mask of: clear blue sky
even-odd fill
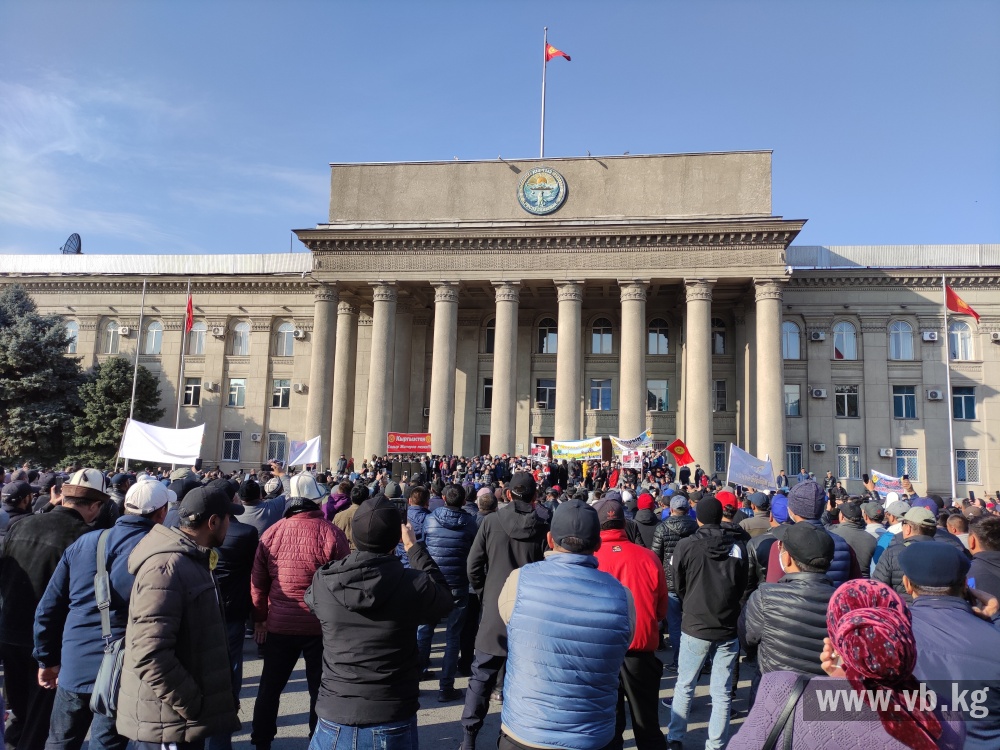
[[[809,220],[799,244],[1000,243],[1000,2],[835,0],[824,2],[472,2],[66,2],[6,0],[0,5],[0,252],[55,253],[70,232],[80,232],[86,253],[286,252],[291,228],[311,227],[327,218],[329,162],[537,157],[542,26],[550,26],[550,41],[574,57],[549,63],[548,156],[773,149],[773,212]]]

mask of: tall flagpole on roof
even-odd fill
[[[545,126],[546,87],[547,53],[547,27],[543,27],[543,65],[541,97],[541,117],[540,140],[540,158],[544,158]]]
[[[956,473],[956,458],[954,444],[954,406],[950,374],[950,337],[948,317],[947,290],[946,277],[942,274],[942,299],[944,311],[944,336],[945,340],[944,351],[946,378],[946,391],[945,395],[948,405],[948,421],[949,455],[951,486],[951,497],[955,499],[957,494]]]
[[[142,343],[144,310],[144,303],[147,287],[147,279],[144,277],[141,299],[140,313],[138,327],[138,332],[133,373],[133,378],[129,416],[129,420],[133,419],[138,376],[139,357]],[[128,463],[129,459],[125,457],[124,464],[124,471],[128,472]]]
[[[184,392],[183,376],[184,372],[185,357],[187,345],[188,333],[185,325],[181,327],[182,333],[182,340],[180,364],[177,392],[177,402],[175,416],[175,429],[179,428],[179,421]],[[187,287],[187,295],[186,300],[190,298],[191,290],[191,281],[189,277]],[[187,307],[185,306],[184,320],[187,321]]]

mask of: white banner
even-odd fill
[[[602,439],[599,437],[585,440],[554,442],[551,445],[552,456],[556,459],[576,459],[580,460],[601,459],[602,455]]]
[[[549,445],[543,444],[531,443],[531,449],[530,453],[532,461],[536,463],[547,463],[549,459]]]
[[[648,429],[636,437],[625,440],[619,438],[615,436],[609,436],[612,442],[613,450],[619,454],[629,450],[635,450],[643,446],[649,445],[652,441],[652,431]]]
[[[643,450],[627,450],[622,452],[622,468],[642,470],[643,464],[645,453]]]
[[[872,484],[879,493],[886,493],[892,491],[899,493],[904,493],[904,489],[901,478],[893,477],[874,470],[871,470],[871,476]]]
[[[193,465],[199,458],[205,425],[182,429],[174,429],[155,426],[129,419],[126,426],[119,453],[120,457],[124,458],[169,464]]]
[[[769,458],[762,460],[757,458],[731,443],[729,461],[729,468],[727,476],[727,485],[738,485],[764,491],[776,490],[776,483],[772,464]]]
[[[309,464],[319,464],[321,461],[321,435],[306,441],[291,441],[287,464],[289,466],[301,466]]]

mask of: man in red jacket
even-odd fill
[[[599,569],[610,574],[631,592],[635,606],[635,633],[620,670],[615,739],[609,747],[618,750],[623,747],[623,735],[626,724],[624,700],[628,699],[637,750],[666,750],[666,741],[660,728],[658,693],[664,667],[655,653],[659,643],[659,622],[667,616],[668,592],[664,572],[660,561],[652,551],[629,541],[627,537],[624,506],[618,500],[606,500],[596,506],[601,525],[601,546],[594,553]]]
[[[322,675],[322,630],[320,622],[305,603],[304,596],[317,570],[328,562],[346,557],[350,551],[345,533],[327,521],[318,503],[323,495],[312,475],[302,473],[291,478],[291,496],[286,506],[285,517],[262,534],[250,579],[256,642],[263,645],[263,666],[253,714],[251,742],[259,750],[269,749],[277,732],[277,718],[281,695],[300,655],[304,657],[310,700],[309,728],[311,737],[317,722],[315,708]]]

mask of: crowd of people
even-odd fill
[[[360,465],[343,456],[330,472],[290,471],[279,462],[238,474],[188,469],[111,473],[76,466],[60,472],[21,467],[5,474],[0,507],[0,653],[9,718],[4,739],[8,750],[79,750],[86,739],[100,750],[228,750],[238,729],[246,639],[253,638],[263,663],[250,723],[252,745],[267,750],[275,740],[282,696],[298,660],[305,662],[311,750],[417,748],[420,682],[437,680],[436,702],[461,704],[461,750],[474,750],[492,702],[501,704],[500,749],[620,750],[629,723],[639,750],[683,749],[696,686],[707,671],[711,703],[705,748],[741,750],[842,747],[996,750],[1000,743],[1000,519],[994,504],[904,493],[848,495],[833,477],[779,475],[775,492],[726,486],[697,467],[673,468],[665,454],[653,452],[638,471],[607,461],[534,461],[516,456],[371,458]],[[741,675],[750,679],[749,712],[733,734],[731,702]],[[824,695],[867,695],[864,707],[823,709]],[[443,656],[432,672],[431,643],[437,629],[443,629]],[[933,705],[910,700],[929,684],[941,699]],[[660,701],[665,671],[675,679],[670,695]]]

